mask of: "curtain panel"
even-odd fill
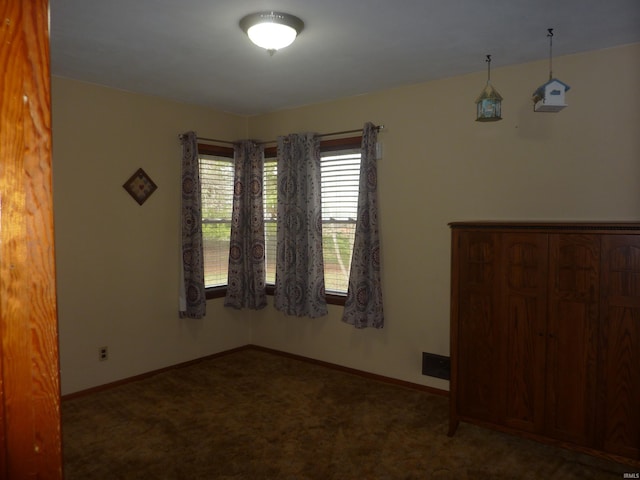
[[[278,181],[277,216],[277,248],[275,293],[274,304],[277,309],[289,315],[319,317],[328,314],[325,296],[322,240],[320,139],[312,133],[284,135],[278,138],[278,157],[277,161]]]
[[[182,261],[179,308],[179,314],[181,318],[203,318],[206,313],[206,305],[204,273],[200,181],[197,136],[195,132],[191,131],[181,136],[182,144],[181,228],[182,244]]]
[[[228,270],[228,284],[224,306],[238,308],[261,309],[267,305],[266,294],[265,239],[263,203],[263,181],[264,147],[252,141],[244,141],[234,147],[235,164],[233,205]]]
[[[366,123],[363,130],[359,186],[358,209],[354,242],[347,297],[343,314],[342,321],[352,325],[357,328],[382,328],[384,324],[383,304],[380,274],[380,249],[378,219],[377,180],[376,149],[377,137],[377,128],[371,123]]]

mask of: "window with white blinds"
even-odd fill
[[[325,267],[325,290],[330,295],[344,296],[347,292],[357,213],[360,160],[360,150],[350,144],[344,147],[331,146],[329,151],[321,151],[321,183],[324,261]],[[233,178],[234,172],[232,150],[226,149],[231,152],[219,155],[199,153],[202,199],[202,219],[206,288],[227,286],[228,261],[233,200]],[[277,248],[277,161],[274,150],[264,161],[264,208],[266,255],[266,283],[274,286]]]
[[[347,291],[357,212],[360,159],[359,148],[321,153],[321,184],[324,264],[325,268],[325,290],[331,294],[345,295]],[[269,158],[265,160],[264,179],[264,204],[266,259],[266,284],[275,284],[277,240],[277,158]]]
[[[322,207],[323,247],[325,282],[325,289],[328,294],[347,294],[350,267],[354,241],[357,214],[360,160],[360,150],[327,152],[321,155],[321,185]]]
[[[228,261],[233,200],[234,166],[232,158],[223,156],[199,154],[199,164],[201,188],[202,211],[203,251],[204,255],[205,287],[227,286],[228,277]]]
[[[265,236],[265,257],[266,283],[269,285],[275,285],[275,276],[277,244],[277,158],[265,158],[264,168],[263,187],[263,202],[264,214]]]

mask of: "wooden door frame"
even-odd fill
[[[62,478],[58,341],[55,270],[51,165],[51,118],[49,48],[49,12],[47,0],[3,0],[0,4],[0,146],[0,477],[17,480],[43,478],[56,480]]]

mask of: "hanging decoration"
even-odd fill
[[[141,206],[151,195],[157,188],[156,184],[153,181],[143,169],[139,168],[123,185],[123,187],[133,198]]]
[[[570,86],[559,80],[553,77],[552,66],[553,28],[549,28],[547,36],[549,39],[549,80],[544,84],[537,88],[533,94],[534,112],[558,112],[568,106],[565,102],[565,92],[569,90]]]
[[[486,59],[488,71],[488,76],[486,86],[477,98],[475,102],[477,106],[477,116],[476,121],[483,122],[490,122],[502,120],[501,113],[501,102],[503,99],[501,95],[495,90],[490,81],[490,71],[491,55],[486,55]]]

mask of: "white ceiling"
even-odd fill
[[[256,114],[473,72],[486,71],[485,54],[492,54],[492,68],[549,58],[547,28],[554,28],[553,56],[640,42],[640,0],[270,0],[66,0],[51,0],[51,62],[54,75],[210,107],[239,114]],[[265,10],[283,11],[301,17],[306,27],[293,45],[271,56],[251,43],[237,24],[244,15]]]

